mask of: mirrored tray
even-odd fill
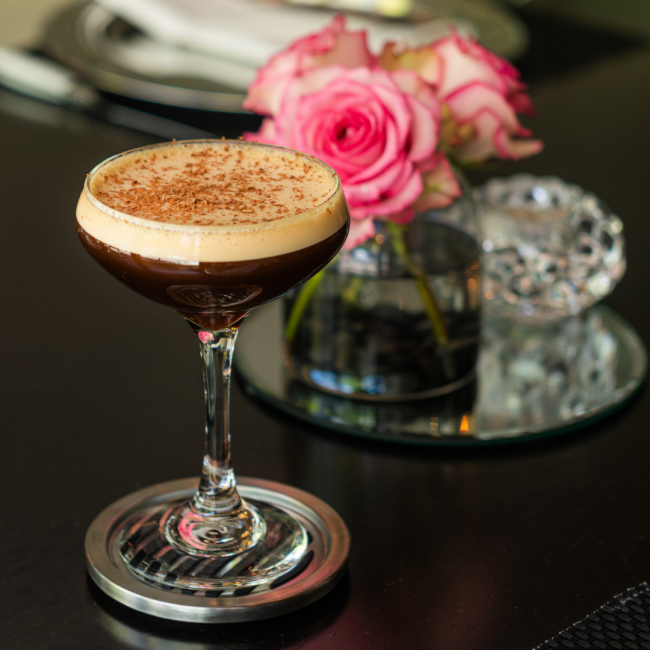
[[[399,403],[382,403],[353,400],[321,392],[305,384],[291,373],[283,361],[283,326],[282,301],[277,301],[252,313],[242,327],[235,357],[235,366],[248,392],[292,415],[339,432],[375,439],[441,446],[472,446],[529,441],[569,432],[607,415],[621,407],[641,385],[647,369],[647,350],[635,330],[612,310],[599,305],[552,328],[538,330],[484,318],[481,350],[476,379],[457,391],[439,398]]]

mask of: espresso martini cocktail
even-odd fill
[[[224,141],[198,141],[156,146],[122,154],[104,162],[90,174],[76,212],[81,240],[92,256],[113,275],[138,292],[176,310],[201,327],[217,330],[239,320],[247,311],[285,294],[326,264],[340,248],[347,234],[348,213],[337,179],[332,170],[312,158],[279,148]]]
[[[164,592],[213,598],[243,589],[274,589],[313,556],[306,506],[279,492],[296,490],[275,483],[272,491],[259,480],[238,490],[230,463],[230,440],[228,411],[231,361],[238,329],[243,317],[252,309],[280,297],[322,269],[340,249],[348,233],[349,216],[337,175],[320,161],[297,152],[255,143],[219,140],[171,142],[123,153],[101,163],[88,176],[77,207],[77,227],[82,243],[93,258],[120,281],[142,295],[179,312],[191,323],[200,344],[206,403],[206,449],[198,488],[194,494],[165,493],[165,485],[152,487],[153,493],[138,506],[129,506],[121,520],[111,509],[111,531],[105,554],[121,558],[121,568],[133,578]],[[99,586],[122,602],[148,612],[140,596],[126,597],[124,584],[113,589],[106,586],[120,580],[106,578],[111,571],[99,569],[90,540],[104,511],[89,530],[86,546],[90,574]],[[312,496],[302,495],[331,514],[339,541],[348,535],[336,514]],[[186,620],[208,620],[205,616],[194,619],[168,613],[168,617]],[[312,519],[323,522],[327,517],[320,513]],[[311,584],[311,601],[317,589]],[[166,597],[153,595],[152,602]]]

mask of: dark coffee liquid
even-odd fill
[[[117,250],[92,237],[78,224],[78,232],[83,245],[93,258],[122,283],[144,296],[179,312],[189,320],[206,329],[218,330],[236,323],[252,309],[282,296],[319,271],[333,258],[344,242],[348,231],[347,224],[332,236],[304,249],[263,259],[229,262],[203,262],[196,264],[182,264],[153,259]]]

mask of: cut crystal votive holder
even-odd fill
[[[553,176],[539,177],[527,174],[519,174],[508,178],[495,178],[475,190],[475,197],[483,231],[483,302],[486,312],[522,323],[540,326],[574,316],[608,295],[624,275],[626,263],[622,221],[596,195]]]

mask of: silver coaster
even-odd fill
[[[337,513],[321,500],[305,492],[283,484],[259,479],[238,478],[238,489],[244,498],[266,502],[287,511],[302,523],[308,533],[310,541],[305,557],[291,572],[266,585],[251,588],[223,591],[219,593],[178,589],[164,589],[138,579],[121,558],[118,543],[121,526],[138,509],[155,506],[167,500],[191,498],[198,485],[198,477],[157,484],[133,493],[112,504],[97,516],[87,531],[85,543],[87,568],[92,579],[105,593],[124,605],[153,616],[180,621],[208,623],[227,622],[241,622],[268,618],[290,612],[313,602],[324,595],[336,585],[344,573],[348,560],[350,541],[346,526]]]

